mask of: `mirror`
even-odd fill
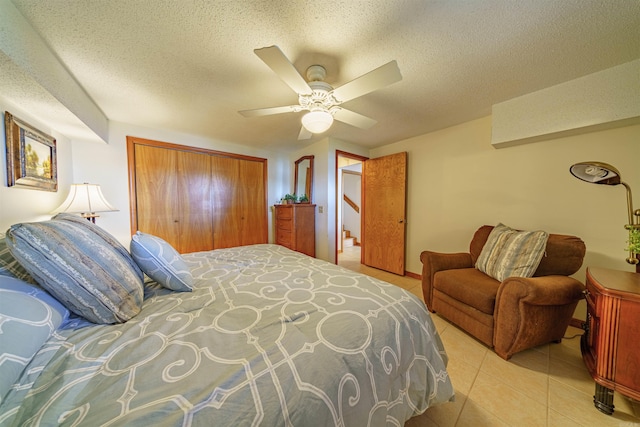
[[[312,203],[313,175],[313,169],[314,155],[304,156],[295,161],[294,188],[294,192],[298,197],[306,193],[310,203]]]

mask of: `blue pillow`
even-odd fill
[[[132,238],[130,249],[132,257],[144,273],[164,287],[172,290],[181,291],[191,291],[193,287],[193,277],[189,268],[181,256],[169,243],[158,237],[148,234],[142,233],[138,231]]]
[[[86,225],[67,220],[51,220],[42,222],[16,224],[10,227],[7,234],[7,244],[12,254],[39,284],[48,291],[71,311],[95,323],[124,323],[139,313],[143,300],[143,275],[127,251],[112,237],[104,238],[105,231],[97,232]]]
[[[0,402],[2,401],[29,362],[51,335],[69,317],[69,311],[60,303],[45,291],[35,285],[29,284],[18,279],[0,275],[0,343]]]

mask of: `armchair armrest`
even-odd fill
[[[584,285],[577,280],[567,276],[552,275],[532,278],[511,277],[505,280],[498,289],[494,314],[494,347],[497,354],[506,359],[516,352],[553,341],[561,341],[572,317],[577,303],[583,296]]]
[[[433,279],[435,274],[439,271],[454,269],[469,268],[473,267],[473,262],[469,253],[441,253],[429,251],[423,251],[419,257],[423,265],[422,274],[422,287],[424,300],[429,310],[432,311]]]

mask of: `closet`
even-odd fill
[[[155,235],[167,241],[180,253],[184,253],[268,242],[267,206],[267,159],[258,158],[138,138],[128,136],[127,141],[131,213],[131,233],[139,231]]]

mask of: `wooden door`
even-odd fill
[[[177,158],[174,151],[136,144],[134,149],[135,155],[135,173],[136,203],[137,211],[136,224],[132,224],[133,231],[139,231],[157,236],[165,240],[178,250],[180,235],[178,224],[179,218],[178,200],[174,196],[178,191],[176,167]]]
[[[203,251],[214,249],[215,243],[213,237],[213,224],[212,217],[213,213],[211,193],[211,182],[210,178],[211,170],[210,156],[205,154],[191,152],[177,151],[178,192],[177,196],[179,213],[180,248],[179,252],[184,253]]]
[[[406,201],[407,159],[407,152],[395,154],[365,161],[363,165],[363,203],[362,258],[365,265],[380,269],[401,275],[405,274]]]
[[[209,176],[211,167],[208,155],[203,154],[136,144],[134,149],[136,161],[135,166],[137,220],[136,230],[157,236],[165,240],[181,253],[209,250],[213,248],[211,210],[211,197]]]
[[[212,156],[212,172],[211,176],[214,211],[213,216],[214,241],[216,248],[223,248],[261,243],[266,243],[268,239],[267,210],[265,182],[265,166],[263,162],[244,159],[216,156]]]

